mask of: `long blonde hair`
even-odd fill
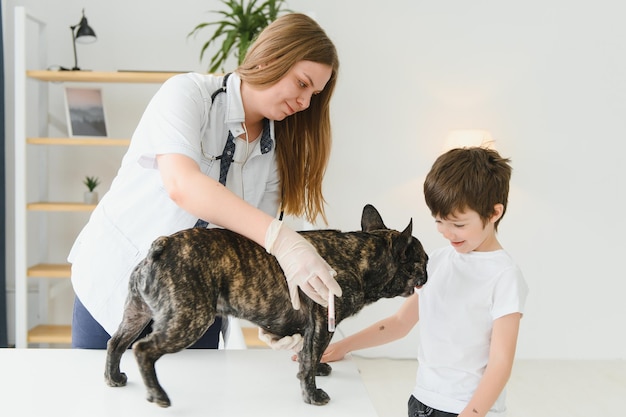
[[[330,100],[334,91],[339,67],[339,62],[336,48],[324,31],[314,20],[303,14],[291,13],[278,18],[264,29],[249,49],[243,62],[237,70],[242,80],[254,86],[268,87],[279,81],[297,62],[305,60],[327,65],[332,68],[331,76],[324,89],[319,94],[312,96],[309,108],[275,123],[276,147],[276,155],[282,190],[282,209],[288,214],[299,216],[304,215],[309,222],[314,223],[319,215],[327,223],[324,208],[325,202],[322,191],[322,184],[329,158],[332,140],[330,116]]]

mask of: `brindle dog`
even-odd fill
[[[124,386],[128,378],[119,369],[121,356],[152,319],[153,330],[148,336],[134,343],[133,350],[148,393],[147,399],[163,407],[171,406],[170,400],[158,381],[154,363],[164,354],[177,352],[191,345],[201,337],[217,315],[229,315],[250,321],[276,335],[283,336],[299,333],[303,335],[303,347],[299,355],[299,377],[303,399],[307,403],[324,406],[330,399],[326,392],[317,388],[315,377],[329,375],[332,367],[319,361],[333,335],[328,330],[327,308],[317,304],[300,291],[301,309],[293,310],[285,278],[277,260],[258,244],[229,230],[194,228],[156,239],[147,256],[134,270],[130,278],[129,291],[122,322],[108,344],[105,374],[106,383],[111,386]],[[412,236],[412,220],[403,232],[387,229],[374,206],[368,205],[363,208],[362,231],[342,232],[335,230],[319,230],[300,232],[338,273],[336,277],[344,296],[335,298],[336,324],[355,314],[365,306],[380,299],[411,295],[416,287],[426,283],[427,256],[419,240]]]

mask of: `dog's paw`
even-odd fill
[[[119,372],[121,373],[108,375],[107,373],[105,376],[105,380],[108,385],[112,387],[121,387],[126,385],[127,381],[127,377],[125,373],[121,372]]]
[[[316,375],[319,376],[328,376],[332,371],[332,367],[327,363],[319,363],[317,367]]]
[[[307,393],[304,397],[304,401],[309,404],[316,405],[323,405],[327,404],[330,400],[329,395],[323,390],[318,388],[311,393]]]
[[[165,408],[171,406],[171,402],[169,398],[165,392],[151,391],[149,391],[147,396],[147,400],[150,402],[154,403],[159,406]]]

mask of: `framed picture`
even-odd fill
[[[87,88],[65,87],[65,96],[68,132],[70,137],[107,137],[107,131],[106,120],[103,102],[102,91],[100,88]]]

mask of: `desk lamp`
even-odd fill
[[[77,64],[76,42],[87,44],[95,42],[97,39],[96,35],[93,29],[89,26],[83,10],[82,13],[82,17],[80,21],[77,25],[70,26],[71,32],[72,32],[73,48],[75,64],[72,70],[80,70]]]

